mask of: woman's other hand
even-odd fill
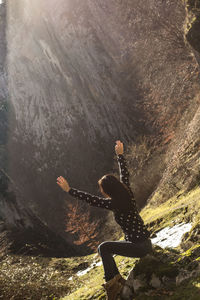
[[[115,147],[115,151],[117,155],[119,154],[123,154],[123,143],[119,140],[117,140],[116,143]]]
[[[60,175],[57,179],[57,183],[64,191],[68,192],[70,188],[68,183],[66,179],[61,176]]]

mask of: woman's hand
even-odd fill
[[[115,151],[117,155],[119,154],[123,154],[123,143],[118,140],[117,139],[115,147]]]
[[[70,188],[68,183],[66,179],[61,176],[60,175],[57,179],[57,183],[64,191],[68,192]]]

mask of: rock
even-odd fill
[[[162,278],[162,282],[164,286],[166,286],[170,288],[176,285],[176,278],[174,277],[175,278],[170,278],[164,275]]]
[[[189,263],[187,267],[188,272],[189,271],[192,271],[198,268],[199,266],[199,262],[197,261],[193,261]]]
[[[147,294],[155,289],[167,289],[176,286],[176,282],[178,283],[188,276],[188,273],[179,276],[178,259],[176,258],[180,255],[178,252],[174,252],[173,249],[165,249],[165,250],[158,246],[153,246],[153,252],[138,260],[135,265],[133,269],[129,274],[124,288],[122,294],[122,299],[128,299],[132,300],[134,294],[138,295],[144,292]],[[174,264],[174,261],[177,261],[177,264]]]
[[[177,277],[176,278],[176,284],[177,286],[181,284],[183,281],[193,277],[195,277],[199,274],[200,268],[199,264],[198,267],[194,270],[192,272],[189,270],[181,269]]]
[[[132,270],[129,275],[126,282],[124,287],[121,293],[121,299],[126,300],[132,300],[132,298],[133,294],[138,292],[141,288],[145,288],[146,286],[146,282],[144,274],[139,275],[136,279],[133,276],[133,270]]]
[[[167,292],[170,297],[169,289],[173,288],[181,284],[183,281],[198,275],[200,270],[199,257],[200,245],[194,245],[182,253],[169,248],[163,249],[157,246],[153,246],[153,253],[149,254],[142,258],[137,261],[134,268],[130,272],[121,295],[121,299],[128,300],[132,300],[134,296],[145,294],[145,295],[149,296],[158,295],[156,294]]]
[[[176,285],[178,285],[183,281],[189,278],[190,276],[191,278],[191,273],[185,270],[182,270],[176,278]]]
[[[141,287],[145,287],[146,283],[145,285],[145,280],[143,279],[144,280],[137,278],[139,279],[134,279],[133,282],[134,291],[137,293],[140,288],[141,290]]]
[[[132,299],[132,295],[134,294],[133,286],[132,288],[129,286],[125,284],[125,285],[121,293],[121,299],[126,300]]]
[[[162,284],[160,279],[153,273],[152,276],[152,278],[150,282],[150,285],[155,288],[160,288]]]

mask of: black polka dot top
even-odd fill
[[[75,188],[70,188],[68,193],[72,196],[78,199],[84,200],[92,206],[108,209],[113,211],[116,222],[120,225],[125,235],[125,241],[137,242],[142,241],[150,237],[150,233],[147,229],[140,215],[139,214],[132,190],[131,191],[129,180],[129,174],[123,154],[117,155],[117,159],[119,167],[120,177],[120,181],[124,183],[127,186],[131,196],[131,209],[127,212],[123,212],[118,209],[114,209],[111,204],[112,198],[105,198],[93,195],[89,193],[79,190]]]

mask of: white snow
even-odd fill
[[[163,248],[168,247],[174,248],[178,246],[181,242],[182,237],[184,233],[188,232],[192,228],[192,224],[190,223],[181,223],[179,224],[172,226],[174,227],[169,227],[169,226],[163,229],[156,233],[157,236],[156,237],[151,239],[152,243],[157,245]]]
[[[75,274],[78,276],[81,276],[85,274],[94,267],[97,266],[98,266],[102,265],[102,261],[99,261],[99,262],[91,264],[92,265],[87,268],[87,269],[79,271]]]
[[[100,262],[95,262],[90,265],[87,269],[78,271],[76,274],[78,276],[82,276],[86,274],[88,272],[93,268],[97,266],[98,266],[102,265],[102,261],[98,261]],[[72,280],[73,276],[72,275],[69,279],[68,277],[68,280]]]

